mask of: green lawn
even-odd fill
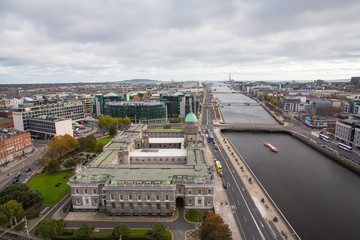
[[[173,127],[170,129],[177,129],[181,130],[185,128],[183,127]],[[165,128],[148,128],[146,129],[150,130],[163,129]]]
[[[111,136],[103,138],[97,140],[97,143],[102,143],[106,144],[112,140],[115,136],[116,135],[112,136]]]
[[[134,239],[139,240],[143,239],[145,240],[149,240],[153,239],[151,235],[153,230],[149,229],[130,229],[130,233],[129,233],[128,237],[123,237],[124,240]],[[112,232],[108,232],[106,233],[93,233],[89,235],[89,239],[113,239],[112,236]],[[170,240],[171,238],[171,234],[167,229],[161,239],[162,240]],[[75,238],[72,236],[56,236],[55,239],[81,239],[79,238]],[[77,230],[73,231],[76,232]]]
[[[43,199],[43,205],[54,205],[60,201],[70,190],[70,186],[66,184],[70,177],[74,175],[71,171],[61,171],[53,173],[43,173],[36,176],[34,178],[29,184],[30,189],[37,189],[41,192]],[[58,187],[54,186],[58,183],[62,183]],[[65,178],[63,177],[68,176]]]
[[[189,210],[185,215],[185,217],[188,221],[193,222],[201,222],[204,216],[204,214],[195,210]]]

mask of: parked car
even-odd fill
[[[227,188],[227,184],[225,183],[223,183],[223,188],[226,189]]]

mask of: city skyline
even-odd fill
[[[257,1],[213,1],[173,1],[169,2],[157,1],[123,1],[119,2],[87,1],[2,1],[0,8],[0,84],[43,83],[111,82],[129,79],[152,79],[164,81],[209,80],[227,80],[230,71],[233,80],[267,80],[271,81],[312,80],[321,79],[325,80],[346,79],[359,75],[360,63],[360,33],[354,30],[360,27],[358,15],[360,5],[358,1],[289,1],[278,0],[269,2],[265,0]]]

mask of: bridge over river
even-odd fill
[[[222,130],[230,129],[235,130],[246,131],[244,130],[259,131],[280,132],[289,132],[291,131],[290,127],[285,126],[281,125],[273,124],[243,124],[241,123],[237,124],[234,123],[230,124],[214,124],[214,127],[216,127]]]

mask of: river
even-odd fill
[[[360,233],[359,223],[360,217],[360,176],[340,165],[294,138],[290,135],[277,133],[240,132],[224,132],[225,137],[229,138],[251,168],[281,210],[302,239],[359,239]],[[244,120],[242,115],[233,116],[223,114],[226,122],[236,122],[269,124],[252,118],[273,119],[266,111],[256,116],[246,115]],[[274,153],[262,145],[266,141],[270,142],[279,149],[279,153]],[[223,101],[235,94],[229,93],[214,94]],[[238,112],[245,111],[246,106],[237,106]],[[248,101],[252,100],[243,95],[237,94]]]

